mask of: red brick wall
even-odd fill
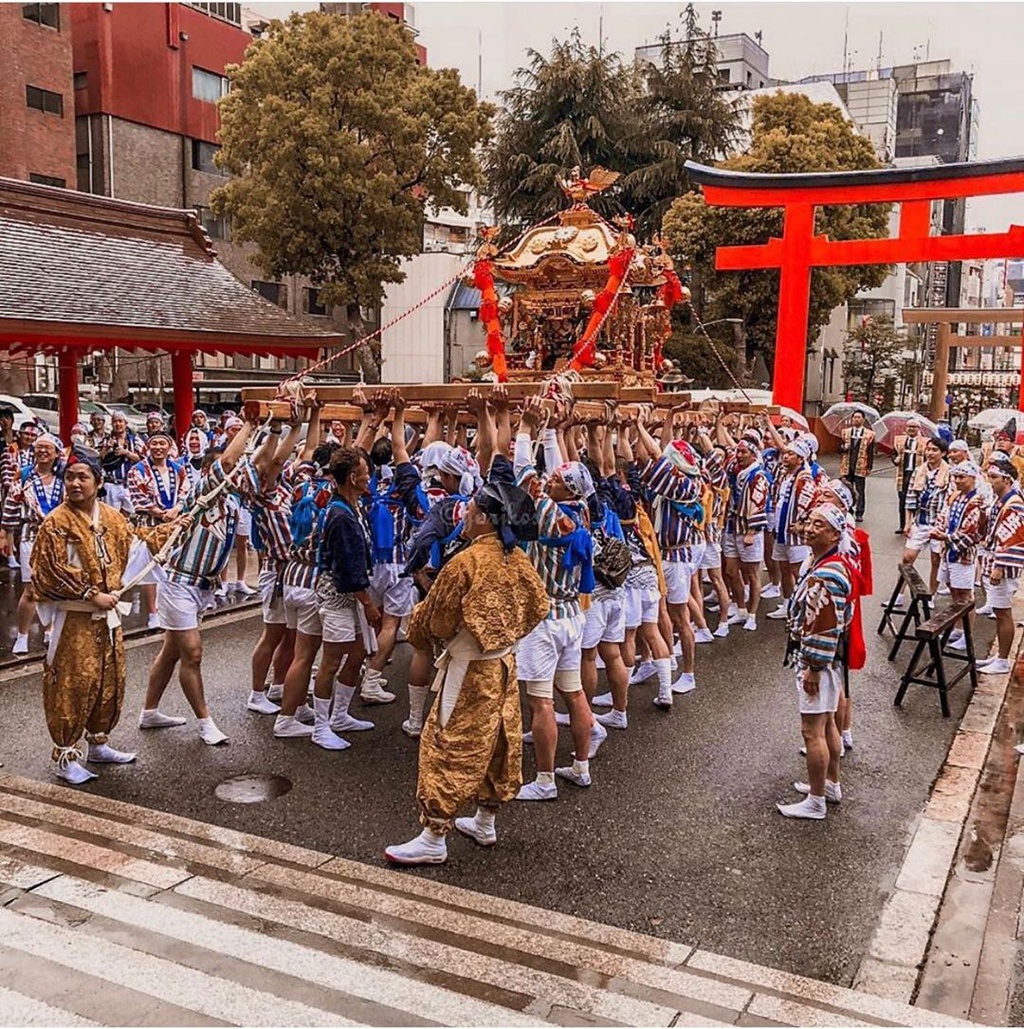
[[[74,96],[72,80],[71,4],[60,4],[60,31],[27,20],[22,17],[22,3],[0,3],[0,37],[2,48],[0,60],[0,176],[25,180],[33,173],[66,180],[67,188],[76,189]],[[26,104],[26,84],[63,95],[63,117],[29,108]]]

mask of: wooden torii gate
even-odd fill
[[[970,162],[917,168],[781,175],[736,172],[685,162],[690,181],[701,184],[707,204],[738,207],[783,207],[783,236],[762,244],[718,247],[715,266],[720,270],[780,269],[780,284],[773,386],[773,401],[800,411],[803,405],[811,274],[813,267],[946,261],[1024,256],[1024,227],[1012,226],[1007,233],[930,236],[931,206],[935,200],[1024,192],[1024,157],[984,162]],[[900,204],[898,235],[894,238],[835,241],[814,232],[815,207],[827,205],[851,205],[873,203]]]
[[[959,324],[1024,324],[1024,310],[996,308],[968,309],[944,308],[916,308],[902,310],[902,320],[908,324],[937,324],[937,333],[929,416],[936,422],[945,416],[945,399],[947,394],[950,352],[952,348],[1002,347],[1007,348],[1024,346],[1024,337],[1004,336],[957,335],[952,333],[952,326]],[[1019,384],[1019,408],[1024,410],[1024,375]]]

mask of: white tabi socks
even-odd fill
[[[322,699],[315,697],[313,703],[315,719],[313,731],[311,739],[314,744],[328,750],[337,751],[346,749],[351,746],[348,741],[336,735],[330,728],[330,710],[331,702],[329,698]]]
[[[401,724],[402,731],[411,738],[418,738],[422,733],[424,709],[429,690],[428,686],[410,684],[408,688],[409,692],[409,717]]]
[[[374,729],[374,723],[370,721],[357,719],[349,713],[349,707],[355,692],[355,687],[343,685],[336,681],[334,688],[334,700],[330,728],[335,733],[340,733],[348,731],[367,731]]]

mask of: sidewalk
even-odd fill
[[[0,1022],[7,1024],[128,1025],[355,1025],[865,1025],[935,1026],[965,1023],[918,1008],[565,915],[459,889],[420,875],[390,871],[90,794],[12,776],[0,776]]]

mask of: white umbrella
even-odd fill
[[[932,438],[937,438],[939,434],[937,425],[930,420],[913,412],[898,411],[885,414],[871,426],[876,438],[875,443],[884,450],[894,450],[896,436],[905,434],[907,423],[912,420],[917,422],[923,434]]]
[[[1011,419],[1016,419],[1018,426],[1024,426],[1024,412],[1011,409],[984,409],[968,421],[968,426],[974,430],[996,432],[1003,428]]]
[[[793,425],[801,429],[805,432],[808,432],[810,428],[808,422],[804,416],[793,409],[788,407],[782,406],[780,409],[780,413],[776,418],[788,417]]]
[[[869,424],[879,420],[880,414],[876,409],[862,402],[852,401],[835,403],[822,414],[822,421],[828,431],[833,435],[838,435],[854,413],[858,412],[862,413]]]

